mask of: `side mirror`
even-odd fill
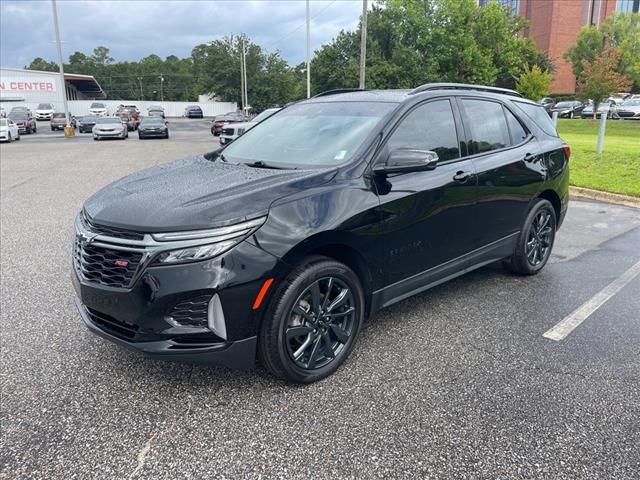
[[[404,173],[422,171],[434,170],[439,160],[438,155],[433,151],[410,149],[398,149],[391,152],[387,158],[386,162],[376,165],[373,169],[374,173],[381,175],[385,175],[397,173]]]

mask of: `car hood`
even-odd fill
[[[87,200],[84,207],[86,212],[95,223],[107,226],[145,232],[164,232],[212,228],[266,213],[273,202],[281,198],[328,182],[337,172],[337,168],[306,170],[284,170],[257,168],[211,161],[201,156],[158,166],[129,175],[104,188]]]
[[[45,114],[52,113],[55,111],[52,109],[45,109],[43,110],[36,110],[36,113]]]

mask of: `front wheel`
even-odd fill
[[[12,135],[9,131],[8,136],[8,143],[12,143],[13,142]]]
[[[364,294],[360,281],[355,273],[344,264],[324,257],[311,257],[297,266],[280,284],[265,314],[259,337],[259,352],[262,362],[271,373],[290,382],[301,383],[311,383],[334,373],[346,359],[353,348],[364,317]]]
[[[541,271],[546,264],[551,254],[555,238],[557,221],[555,211],[551,203],[544,199],[538,199],[529,212],[519,235],[513,255],[509,259],[507,265],[510,270],[521,275],[534,275]]]

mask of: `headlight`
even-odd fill
[[[229,250],[252,234],[261,227],[266,220],[265,216],[229,226],[206,230],[166,233],[156,233],[151,235],[155,242],[155,246],[164,250],[156,256],[154,261],[155,265],[183,263],[203,260],[215,257]],[[161,245],[165,242],[169,244],[166,249]],[[174,246],[183,248],[170,248]]]

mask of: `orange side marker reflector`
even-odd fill
[[[252,309],[255,310],[259,309],[264,298],[268,290],[272,284],[274,280],[273,278],[268,278],[270,279],[265,280],[260,290],[257,295],[253,304]]]

